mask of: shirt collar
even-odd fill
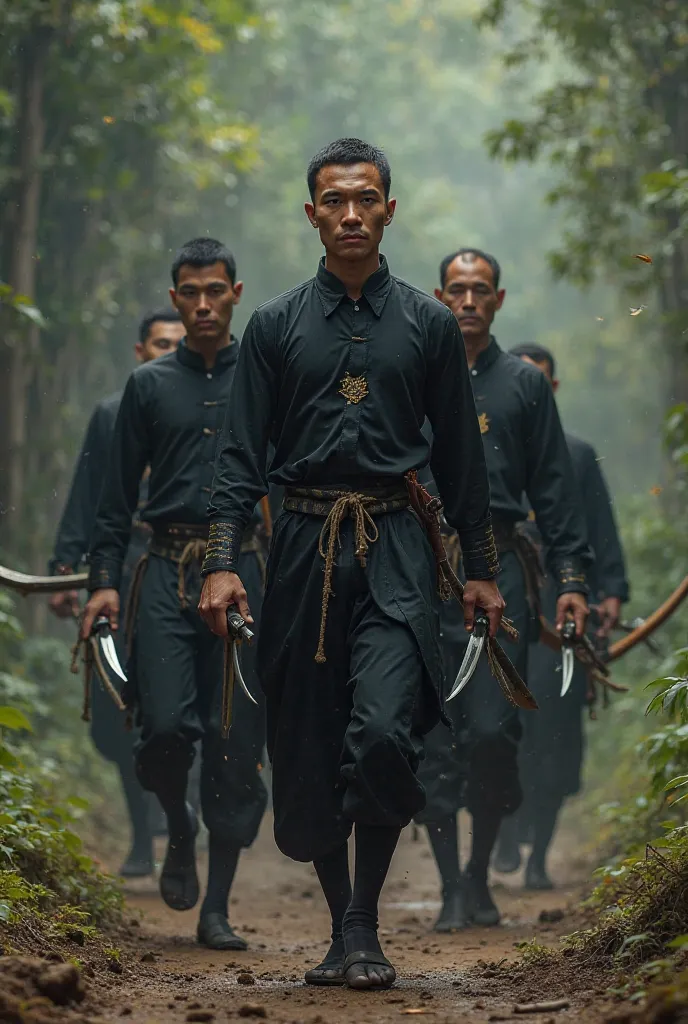
[[[238,356],[238,345],[237,340],[234,336],[230,336],[230,344],[218,350],[212,373],[223,372],[235,363]],[[189,349],[184,338],[177,347],[176,354],[178,360],[182,365],[201,372],[207,372],[202,354]]]
[[[347,295],[346,288],[343,282],[335,275],[325,267],[325,256],[319,262],[315,280],[315,286],[321,300],[325,316],[329,317]],[[362,289],[362,293],[376,317],[380,318],[392,284],[392,280],[386,258],[380,254],[380,266],[365,282]]]
[[[490,340],[488,346],[478,356],[475,362],[472,370],[472,374],[479,375],[485,372],[496,362],[502,351],[494,336],[490,336]]]

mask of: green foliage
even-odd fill
[[[666,233],[669,220],[684,212],[688,195],[679,103],[674,97],[687,67],[688,12],[672,0],[634,0],[615,8],[603,8],[592,0],[534,0],[529,5],[532,16],[530,30],[519,32],[505,59],[511,67],[520,67],[549,58],[553,47],[560,49],[566,62],[560,81],[541,92],[531,119],[507,121],[487,138],[492,153],[510,159],[534,159],[544,151],[563,172],[560,184],[549,193],[552,202],[566,204],[575,214],[566,246],[555,257],[556,270],[588,283],[594,270],[601,265],[636,278],[642,274],[631,262],[631,240],[649,227],[647,218],[660,217],[664,256],[679,239],[683,225],[676,222],[674,235]],[[483,10],[483,22],[494,26],[504,21],[512,8],[505,0],[493,0]]]
[[[22,381],[32,405],[26,420],[26,450],[6,458],[22,458],[22,515],[12,543],[15,565],[20,554],[30,566],[35,549],[46,546],[55,524],[52,494],[64,493],[66,470],[96,394],[103,395],[121,383],[121,368],[131,362],[135,326],[143,311],[165,302],[171,252],[186,239],[205,232],[209,209],[236,201],[237,174],[247,172],[256,162],[256,128],[235,105],[232,92],[219,89],[213,75],[216,62],[232,62],[231,52],[261,27],[246,0],[98,0],[91,3],[0,0],[4,59],[0,64],[0,236],[0,276],[11,280],[13,255],[21,242],[15,217],[22,190],[20,136],[41,131],[35,122],[22,121],[20,82],[42,71],[42,122],[45,126],[39,158],[42,188],[36,241],[29,241],[36,268],[36,293],[30,304],[15,296],[11,310],[38,323],[38,305],[48,324],[23,352],[26,363]]]
[[[7,283],[0,281],[0,307],[10,310],[20,321],[23,319],[27,320],[39,327],[43,328],[47,326],[46,322],[40,310],[36,308],[28,297],[19,294]]]
[[[640,852],[598,870],[599,882],[587,904],[599,912],[598,922],[593,928],[570,936],[571,945],[589,955],[603,957],[628,970],[652,959],[667,956],[667,951],[683,949],[682,940],[688,920],[688,832],[684,826],[672,830]]]
[[[587,287],[600,278],[625,288],[631,310],[646,310],[624,334],[638,336],[654,350],[653,358],[661,376],[661,396],[664,404],[688,401],[688,362],[685,341],[688,319],[684,290],[688,263],[688,140],[682,95],[688,67],[688,6],[675,0],[633,0],[610,6],[591,0],[529,0],[530,25],[515,22],[512,2],[489,0],[483,12],[483,24],[515,27],[504,62],[519,76],[559,53],[561,70],[555,82],[541,91],[528,117],[505,119],[500,127],[486,133],[490,154],[509,162],[547,158],[559,177],[546,198],[567,217],[561,242],[549,253],[554,275]],[[651,261],[636,259],[648,254]]]
[[[57,930],[79,923],[88,927],[117,917],[121,907],[121,898],[114,884],[98,872],[92,860],[83,851],[82,842],[73,828],[86,805],[82,797],[65,798],[65,781],[72,773],[42,747],[58,751],[46,726],[48,714],[39,717],[37,729],[44,739],[40,751],[35,747],[36,735],[24,709],[0,703],[0,922],[15,923],[25,914],[40,913]],[[19,657],[24,650],[21,628],[12,614],[12,601],[0,591],[0,664],[9,665],[11,670],[0,675],[0,698],[9,691],[22,698],[27,711],[38,684],[18,675],[26,669]],[[59,743],[69,746],[64,732]]]

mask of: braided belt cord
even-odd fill
[[[336,549],[341,548],[340,529],[342,520],[347,516],[353,519],[354,531],[355,555],[363,569],[366,565],[369,544],[376,542],[379,536],[379,532],[374,520],[365,507],[375,503],[376,499],[357,492],[341,494],[334,501],[322,528],[319,539],[319,552],[325,561],[325,565],[319,638],[315,661],[320,664],[326,663],[324,643],[329,600],[332,593],[332,579]]]

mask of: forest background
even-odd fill
[[[167,303],[170,261],[179,244],[202,233],[221,238],[235,251],[246,288],[235,326],[240,331],[254,305],[312,275],[321,249],[303,214],[305,164],[318,147],[339,135],[359,135],[384,147],[390,159],[399,209],[383,245],[395,274],[432,291],[441,257],[466,243],[488,249],[501,261],[508,298],[495,327],[503,347],[533,340],[552,348],[559,363],[561,413],[567,428],[594,443],[612,488],[627,550],[634,599],[628,614],[648,615],[685,574],[688,365],[688,182],[686,125],[688,14],[680,0],[619,0],[610,7],[579,0],[388,0],[0,0],[0,503],[0,558],[12,567],[44,571],[80,441],[95,401],[122,386],[132,365],[137,324],[144,311]],[[42,602],[19,606],[0,593],[0,704],[18,706],[34,721],[34,739],[22,745],[22,758],[63,779],[62,790],[90,797],[91,814],[107,822],[113,788],[109,770],[96,760],[79,717],[79,684],[68,672],[70,630],[51,621]],[[603,810],[620,849],[620,821],[640,839],[666,811],[665,783],[688,765],[688,747],[679,722],[645,723],[646,684],[655,675],[682,677],[685,611],[661,634],[662,658],[640,650],[621,662],[614,676],[632,687],[593,727],[587,801]]]

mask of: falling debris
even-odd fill
[[[656,486],[651,487],[649,491],[650,495],[655,496],[659,496],[662,492],[663,488],[660,486],[654,485]]]
[[[652,258],[646,254],[634,254],[634,258],[645,263],[652,264],[653,262]]]
[[[599,322],[603,322],[604,320],[604,318],[599,316],[595,319]]]
[[[102,119],[104,123],[109,125],[114,123],[115,121],[115,117],[109,115],[105,115]]]
[[[636,316],[640,314],[644,310],[648,307],[644,304],[637,307],[630,307],[629,311],[631,316]]]

